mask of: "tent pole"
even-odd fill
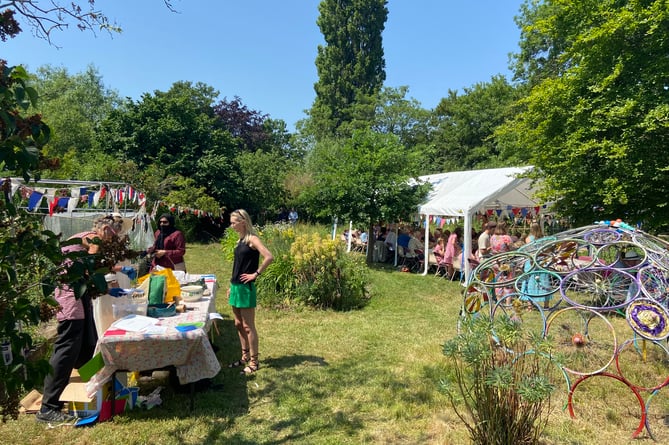
[[[461,272],[464,271],[464,281],[461,276],[461,281],[466,284],[470,276],[471,268],[469,260],[472,250],[472,238],[471,234],[472,230],[472,209],[468,208],[464,215],[464,245],[462,254],[463,262],[463,266]]]
[[[428,259],[429,261],[429,233],[430,235],[429,229],[429,225],[430,215],[425,215],[425,225],[424,248],[424,270],[421,276],[426,276],[428,272],[429,268]]]

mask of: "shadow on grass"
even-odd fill
[[[263,366],[269,368],[285,369],[307,364],[315,364],[319,366],[328,366],[328,364],[322,357],[307,355],[292,355],[275,358],[269,358],[266,360],[262,361]]]

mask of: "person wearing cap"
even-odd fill
[[[161,215],[158,221],[159,227],[155,234],[155,241],[153,246],[147,249],[147,253],[155,255],[152,262],[152,268],[159,266],[173,270],[186,271],[186,266],[184,258],[186,247],[185,237],[182,232],[175,227],[175,222],[174,217],[170,214],[166,213]]]
[[[491,248],[490,237],[497,225],[495,221],[489,221],[486,225],[484,229],[478,238],[478,243],[477,256],[479,260],[481,260],[491,255]]]

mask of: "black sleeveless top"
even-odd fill
[[[259,252],[240,240],[237,244],[234,251],[234,256],[231,283],[236,284],[242,284],[240,277],[241,274],[251,274],[256,272],[258,268],[260,256]]]

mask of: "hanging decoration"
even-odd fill
[[[86,207],[90,209],[98,208],[101,201],[105,203],[105,207],[116,209],[120,207],[135,206],[145,208],[147,199],[146,194],[129,185],[125,185],[110,183],[97,183],[91,182],[84,186],[80,185],[82,181],[56,181],[42,180],[41,184],[61,184],[76,185],[68,188],[43,187],[39,183],[27,185],[19,178],[11,178],[11,185],[10,198],[19,192],[22,199],[27,200],[27,210],[33,212],[38,210],[45,197],[47,203],[49,215],[64,212],[72,212],[76,209]],[[154,207],[154,218],[156,207],[160,205],[169,208],[172,213],[190,214],[199,217],[221,216],[200,209],[189,207],[179,207],[159,200]],[[0,179],[0,185],[6,180]]]

